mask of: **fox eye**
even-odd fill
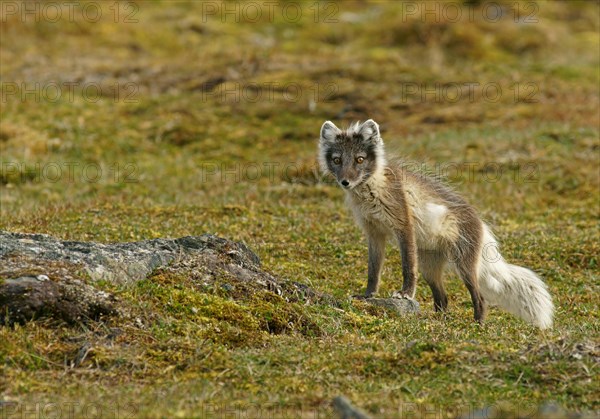
[[[334,159],[333,157],[333,163],[337,165],[341,164],[341,159],[339,157],[335,157]]]
[[[364,157],[360,156],[356,158],[356,162],[359,164],[362,164],[364,161],[365,160]]]

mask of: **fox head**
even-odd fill
[[[322,126],[320,134],[319,151],[319,160],[322,170],[333,174],[342,188],[350,190],[366,181],[383,166],[385,162],[383,144],[378,125],[374,120],[370,119],[361,124],[357,122],[345,130],[340,130],[330,121],[326,121]]]

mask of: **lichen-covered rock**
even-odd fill
[[[62,241],[47,235],[0,232],[0,262],[7,258],[35,258],[51,262],[59,261],[82,267],[93,281],[102,280],[119,284],[131,283],[145,278],[155,269],[192,255],[210,252],[221,255],[242,268],[260,265],[258,257],[243,244],[206,234],[198,237],[186,237],[175,239],[158,239],[127,243],[105,244],[89,242]],[[5,270],[0,268],[0,274]]]
[[[0,232],[0,323],[19,323],[38,318],[50,318],[65,321],[69,323],[86,321],[120,313],[116,299],[110,294],[98,290],[93,286],[98,280],[125,286],[144,279],[154,272],[164,271],[188,277],[201,286],[220,286],[231,291],[232,296],[266,290],[274,293],[289,301],[309,303],[319,302],[338,305],[333,297],[319,293],[300,283],[278,279],[261,268],[259,258],[246,245],[207,234],[197,237],[186,237],[175,239],[159,239],[128,243],[104,244],[92,242],[62,241],[47,235]]]

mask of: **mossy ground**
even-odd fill
[[[598,2],[477,2],[464,8],[460,23],[439,2],[436,15],[424,15],[421,2],[414,15],[395,2],[332,2],[302,5],[303,15],[296,23],[277,6],[271,19],[264,7],[261,19],[239,12],[226,16],[209,14],[202,2],[122,2],[118,18],[105,2],[101,19],[92,23],[80,9],[56,22],[20,15],[2,20],[0,73],[3,89],[0,140],[2,155],[0,229],[45,233],[72,240],[125,241],[210,233],[245,242],[260,256],[267,270],[343,299],[362,290],[366,281],[366,244],[343,204],[343,193],[316,169],[316,141],[321,123],[328,118],[340,124],[371,117],[380,122],[388,151],[427,166],[428,170],[443,175],[475,205],[495,230],[507,259],[534,269],[547,280],[557,308],[555,328],[543,333],[494,308],[485,326],[474,325],[468,292],[455,276],[447,279],[451,310],[443,316],[433,312],[429,288],[421,282],[416,295],[424,310],[421,315],[401,319],[355,301],[339,306],[290,304],[267,292],[233,296],[221,287],[203,289],[182,276],[160,272],[131,287],[100,286],[117,294],[133,315],[127,319],[70,328],[43,321],[0,330],[0,388],[3,400],[30,406],[57,402],[78,412],[161,417],[226,414],[315,416],[329,412],[329,400],[340,393],[377,416],[400,416],[411,411],[447,413],[491,404],[529,415],[537,405],[550,399],[576,411],[599,410],[599,276],[599,25]],[[398,251],[390,245],[381,294],[389,294],[399,286],[401,273]],[[84,341],[92,348],[78,368],[70,368]],[[24,82],[39,93],[25,95]],[[53,84],[59,84],[62,95],[57,100]],[[492,14],[498,4],[504,15]]]

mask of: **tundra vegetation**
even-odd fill
[[[120,410],[120,417],[183,417],[233,412],[306,416],[329,412],[331,399],[340,393],[367,412],[383,417],[484,408],[528,415],[550,400],[572,411],[597,412],[600,407],[599,374],[599,115],[599,2],[428,2],[433,12],[425,14],[423,2],[402,2],[240,3],[225,15],[223,2],[124,2],[81,2],[58,15],[41,1],[36,14],[24,13],[20,2],[3,2],[0,31],[1,125],[1,231],[47,233],[63,240],[117,242],[211,234],[246,243],[261,259],[263,268],[276,277],[296,281],[339,300],[338,305],[289,301],[266,289],[233,289],[227,274],[210,286],[200,286],[191,274],[162,268],[136,283],[97,282],[81,274],[90,285],[115,296],[126,315],[69,324],[48,317],[0,329],[0,408],[56,404],[82,414]],[[456,276],[448,275],[449,312],[435,314],[430,291],[421,279],[416,290],[422,313],[406,317],[347,298],[365,289],[368,247],[344,205],[342,190],[317,171],[316,150],[320,125],[329,118],[339,125],[369,118],[380,121],[387,152],[415,162],[415,166],[443,177],[476,206],[498,236],[506,259],[535,270],[546,280],[557,308],[554,328],[543,332],[493,307],[484,326],[473,323],[470,297]],[[389,245],[380,295],[389,295],[401,285],[401,266],[396,247]],[[76,367],[72,361],[83,347],[87,351]]]

